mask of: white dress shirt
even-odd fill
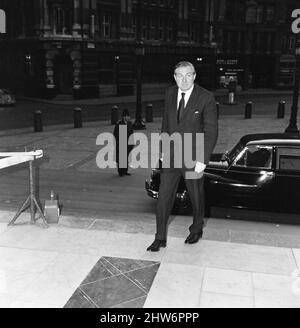
[[[184,98],[185,108],[187,104],[194,87],[194,84],[189,90],[185,91],[183,91],[178,88],[177,103],[177,111],[179,107],[179,103],[182,97],[182,93],[186,93],[185,94]]]

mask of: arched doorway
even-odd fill
[[[60,57],[60,55],[55,57],[54,62],[54,82],[56,86],[57,92],[57,93],[62,94],[72,94],[73,82],[73,63],[70,57],[65,55]]]

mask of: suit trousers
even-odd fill
[[[185,170],[177,168],[166,168],[168,169],[163,169],[160,178],[159,194],[156,211],[156,226],[157,230],[155,238],[161,240],[166,240],[168,220],[174,203],[179,182],[181,177],[185,175]],[[203,177],[199,179],[185,179],[185,183],[188,191],[193,211],[193,222],[189,229],[190,232],[197,233],[203,229],[205,205],[204,200],[204,179]]]

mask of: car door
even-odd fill
[[[276,203],[279,204],[279,211],[284,212],[300,213],[300,147],[294,146],[288,147],[276,147],[276,161],[275,180],[275,184],[274,188],[276,191]]]
[[[274,173],[274,164],[273,159],[274,149],[270,146],[251,145],[243,148],[242,150],[220,179],[212,182],[212,195],[215,194],[220,204],[214,204],[219,206],[240,208],[259,209],[269,210],[273,205],[273,198],[272,189]]]

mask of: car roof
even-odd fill
[[[281,139],[263,139],[265,140],[261,140],[251,141],[247,143],[247,147],[249,145],[266,145],[275,146],[273,145],[282,146],[300,146],[300,140],[286,139],[285,140]]]
[[[300,145],[300,134],[298,133],[262,133],[260,134],[250,134],[243,136],[239,141],[245,145],[248,144],[265,144],[274,145],[278,144],[283,145]]]

